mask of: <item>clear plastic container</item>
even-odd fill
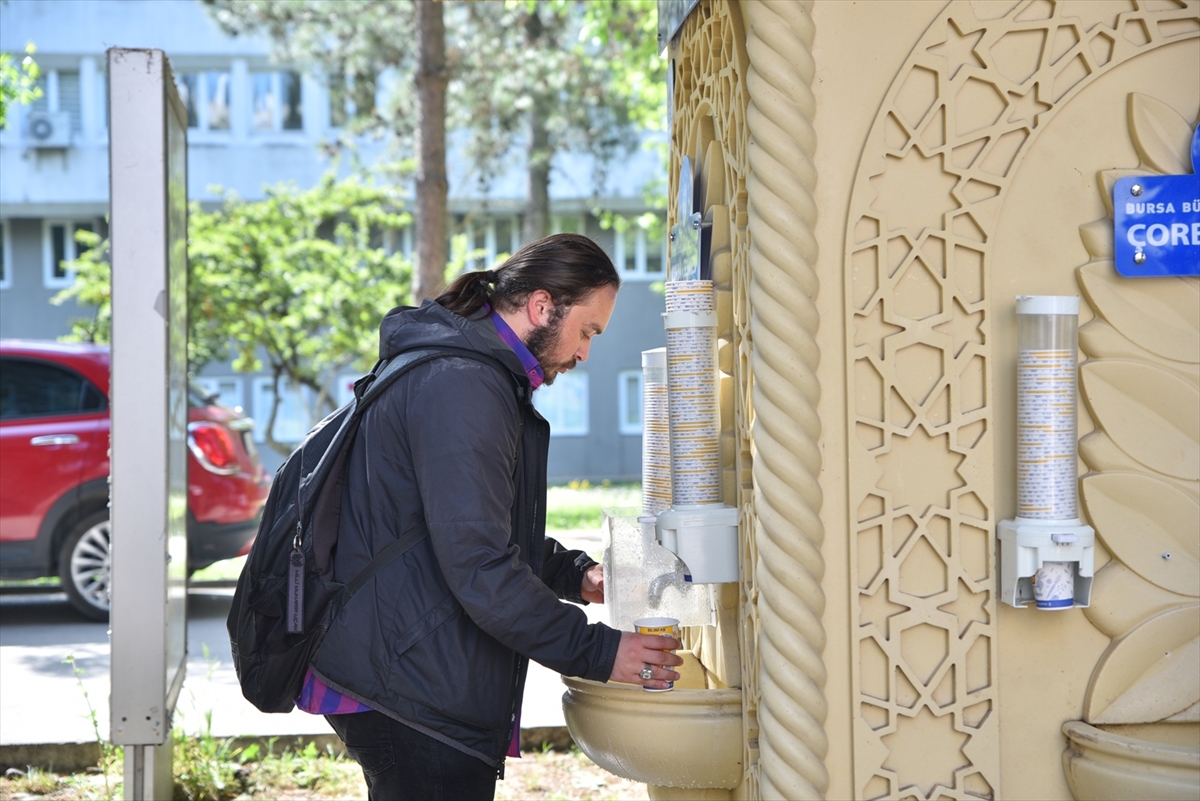
[[[654,515],[670,506],[672,500],[671,451],[666,347],[642,351],[643,379],[642,486],[642,514]]]
[[[684,565],[675,554],[659,545],[655,537],[655,517],[638,515],[636,509],[604,509],[605,550],[603,559],[605,574],[605,601],[611,626],[626,631],[632,630],[636,619],[651,616],[677,618],[682,626],[715,625],[715,616],[710,585],[686,581]]]
[[[1077,455],[1077,365],[1079,300],[1077,296],[1019,296],[1017,305],[1018,333],[1017,402],[1018,427],[1017,458],[1018,518],[1045,520],[1072,520],[1078,518]]]
[[[1017,519],[1078,522],[1077,445],[1078,296],[1017,296],[1018,342],[1017,411],[1018,415],[1017,472]],[[1036,606],[1041,609],[1064,609],[1074,607],[1075,563],[1045,561],[1032,578]]]

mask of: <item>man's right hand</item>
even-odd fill
[[[668,636],[646,635],[629,632],[622,632],[618,653],[609,680],[640,685],[656,689],[667,689],[668,682],[680,679],[679,673],[665,666],[683,665],[683,659],[670,651],[681,648],[680,641]],[[648,665],[652,668],[653,679],[646,680],[641,677],[642,671]]]

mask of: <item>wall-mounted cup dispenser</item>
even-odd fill
[[[677,555],[687,568],[686,580],[695,583],[722,583],[738,581],[738,509],[721,504],[711,505],[675,506],[657,515],[656,537],[663,546]]]
[[[1020,608],[1032,600],[1039,609],[1056,610],[1089,605],[1094,567],[1094,531],[1078,519],[1077,434],[1078,296],[1018,296],[1017,433],[1017,518],[999,522],[1001,601]]]

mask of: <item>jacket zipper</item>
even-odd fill
[[[518,750],[519,748],[519,734],[516,734],[518,697],[521,689],[521,654],[514,652],[513,683],[510,692],[510,728],[507,742],[512,743],[515,734],[518,738]],[[540,501],[538,489],[539,485],[535,478],[534,485],[532,514],[527,522],[525,541],[530,558],[530,567],[540,572],[540,565],[533,565],[533,542]],[[540,475],[542,468],[541,441],[541,429],[536,420],[531,421],[535,426],[535,445],[534,454],[536,461],[534,476]],[[505,761],[501,760],[497,768],[497,779],[503,779]]]

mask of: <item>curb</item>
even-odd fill
[[[60,773],[83,772],[98,765],[100,757],[100,748],[97,742],[75,743],[16,744],[0,745],[0,771],[15,768],[23,771],[33,766]],[[279,754],[286,750],[298,753],[312,743],[319,752],[345,756],[345,747],[336,734],[269,736],[239,736],[227,738],[233,749],[244,749],[252,745],[258,745],[262,753]],[[534,753],[546,750],[561,752],[568,751],[574,743],[566,726],[526,728],[521,729],[520,746],[522,753]]]
[[[23,771],[30,767],[36,767],[55,772],[64,773],[82,772],[99,764],[100,750],[98,743],[93,741],[81,743],[0,745],[0,770],[15,768]]]

